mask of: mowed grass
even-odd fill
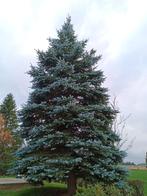
[[[147,196],[147,170],[130,170],[129,173],[129,179],[132,180],[139,180],[143,181],[144,185],[144,195]]]
[[[57,183],[44,183],[46,184],[42,187],[34,187],[28,188],[28,187],[20,189],[21,190],[0,190],[0,196],[59,196],[64,193],[66,192],[67,188],[65,184]]]
[[[44,183],[46,184],[42,187],[25,187],[20,189],[12,190],[0,190],[0,196],[47,196],[60,196],[61,194],[66,192],[67,188],[68,187],[64,184],[60,183]],[[130,170],[129,173],[129,180],[139,180],[143,181],[144,185],[144,195],[147,196],[147,170]]]

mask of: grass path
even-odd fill
[[[15,183],[19,184],[23,183],[27,183],[26,180],[22,179],[9,177],[4,177],[6,178],[0,178],[0,185],[3,184],[17,184]]]

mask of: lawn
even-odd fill
[[[19,190],[0,190],[0,196],[46,196],[44,195],[53,196],[61,195],[61,193],[65,193],[67,189],[66,185],[65,184],[57,183],[45,183],[44,187],[36,187],[38,188],[30,187],[23,188]],[[144,192],[145,196],[147,196],[147,170],[130,170],[129,173],[129,179],[132,180],[140,180],[144,182]]]
[[[66,192],[66,187],[67,189],[66,185],[59,183],[46,183],[44,186],[44,187],[27,188],[23,188],[20,190],[1,190],[0,192],[0,196],[47,196],[45,195],[52,196],[58,196],[56,195],[60,196],[61,194]]]
[[[132,180],[140,180],[144,182],[144,195],[147,196],[147,170],[130,170],[129,179]]]

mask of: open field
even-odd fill
[[[147,167],[143,166],[134,165],[132,166],[127,166],[129,170],[147,170]]]

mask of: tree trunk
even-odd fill
[[[74,173],[72,172],[70,172],[69,175],[67,183],[68,189],[68,196],[74,196],[74,195],[76,192],[76,187],[77,189],[76,184],[76,177]]]

